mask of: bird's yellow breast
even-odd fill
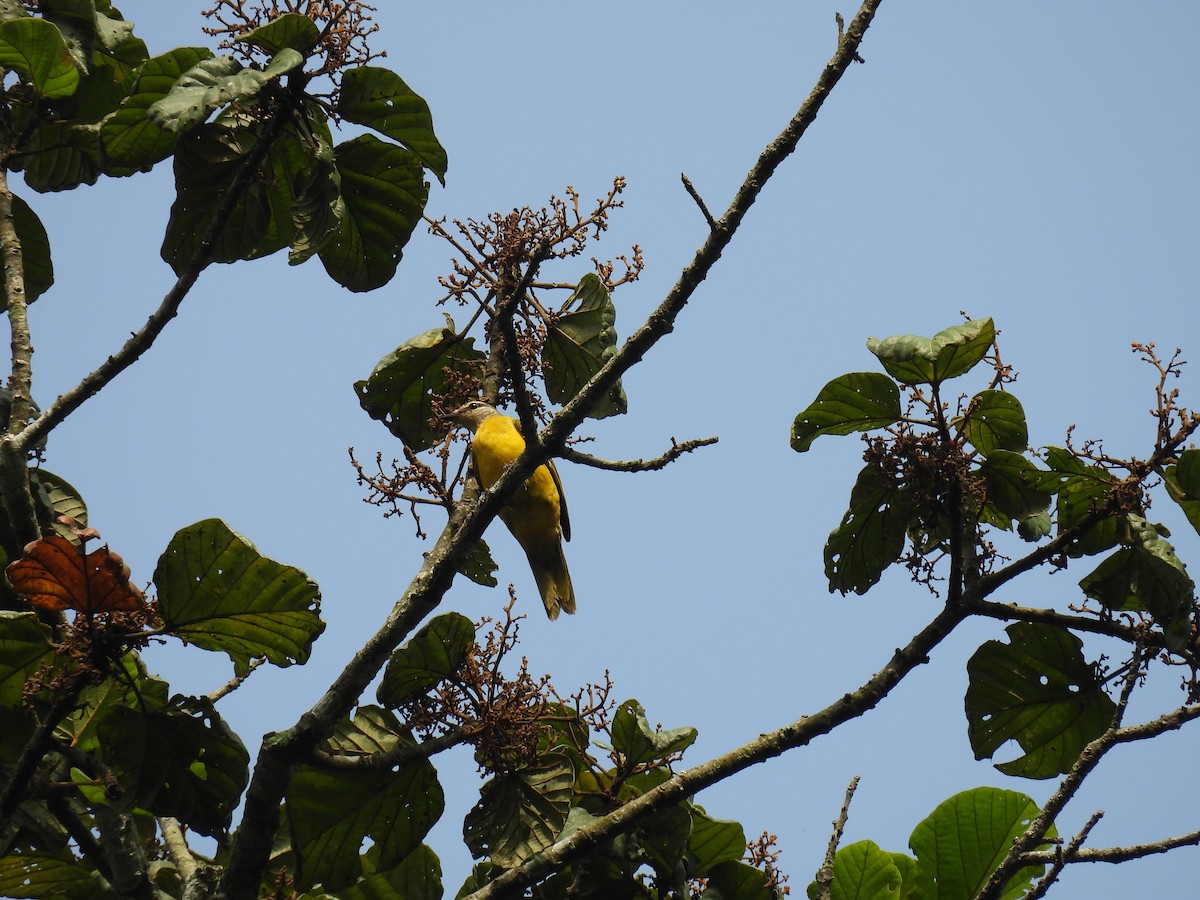
[[[525,442],[517,427],[516,419],[495,414],[480,423],[475,432],[472,451],[478,477],[484,489],[489,489],[525,448]],[[538,467],[510,501],[510,507],[533,520],[527,523],[527,527],[549,532],[557,538],[560,499],[556,483],[546,465]]]

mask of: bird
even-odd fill
[[[499,512],[499,516],[525,552],[549,620],[556,620],[562,610],[572,615],[576,610],[576,599],[563,550],[563,540],[570,540],[570,526],[565,498],[558,473],[552,460],[538,467]],[[518,420],[502,414],[493,406],[481,400],[471,400],[449,414],[448,418],[473,433],[471,452],[476,474],[483,489],[489,490],[526,447]]]

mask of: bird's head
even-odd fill
[[[481,400],[471,400],[447,415],[446,418],[458,425],[467,428],[472,432],[486,419],[499,413],[495,407]]]

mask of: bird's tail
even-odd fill
[[[535,558],[529,554],[529,562],[549,619],[554,620],[559,616],[560,610],[572,615],[576,610],[576,600],[567,564],[560,544],[557,549],[557,558],[548,560]]]

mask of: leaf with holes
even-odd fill
[[[884,570],[899,558],[903,550],[908,524],[911,502],[908,490],[894,486],[875,466],[868,465],[861,470],[851,493],[849,508],[838,528],[832,532],[825,546],[825,571],[831,591],[864,593],[880,579]]]
[[[99,725],[99,736],[104,755],[124,786],[136,799],[137,805],[158,816],[174,816],[191,829],[210,836],[225,834],[249,777],[249,753],[207,701],[191,700],[150,708],[143,706],[122,706],[112,709]]]
[[[260,93],[264,86],[302,65],[304,57],[295,50],[286,48],[278,52],[263,71],[244,67],[232,57],[214,57],[201,60],[182,74],[164,96],[150,104],[146,110],[148,120],[165,131],[182,132],[190,130],[201,124],[216,109],[231,103],[249,101]]]
[[[413,697],[424,693],[454,672],[462,662],[473,645],[475,636],[475,628],[472,622],[461,614],[452,612],[438,616],[423,627],[401,647],[394,652],[389,660],[377,693],[378,702],[390,707],[394,707]]]
[[[6,571],[14,589],[25,596],[29,603],[36,608],[50,610],[72,610],[87,616],[113,612],[132,611],[142,608],[145,601],[141,591],[129,582],[130,571],[119,556],[105,546],[85,555],[72,542],[59,535],[53,535],[27,545],[23,557],[8,566]]]
[[[969,442],[986,458],[996,449],[1017,452],[1025,451],[1028,441],[1028,430],[1022,405],[1014,395],[1004,391],[986,390],[976,394],[968,408],[968,413],[956,423]]]
[[[281,564],[260,554],[253,545],[218,519],[207,519],[178,531],[159,560],[154,577],[165,631],[204,649],[224,652],[230,656],[239,675],[247,673],[250,658],[262,657],[281,667],[308,661],[312,644],[325,627],[319,616],[320,593],[316,584],[297,568]]]
[[[825,435],[843,435],[886,427],[896,422],[901,414],[898,388],[893,380],[880,373],[850,373],[834,379],[824,386],[812,404],[796,416],[791,431],[791,447],[798,452],[806,452],[818,436]]]
[[[425,450],[443,438],[445,430],[431,427],[434,399],[448,391],[450,378],[458,374],[478,374],[482,369],[484,354],[474,348],[474,338],[458,338],[451,323],[449,327],[432,329],[407,341],[379,361],[367,379],[356,382],[354,388],[361,406],[372,418],[380,421],[413,451]]]
[[[490,857],[494,864],[503,868],[515,867],[552,844],[564,827],[571,800],[575,773],[569,758],[561,753],[551,753],[541,758],[536,765],[514,772],[497,775],[483,785],[479,802],[467,815],[464,824],[464,839],[475,858]]]
[[[347,121],[367,126],[402,144],[418,157],[422,165],[430,169],[444,186],[447,167],[447,154],[434,133],[431,114],[426,101],[410,89],[397,74],[385,68],[361,65],[343,72],[337,108],[337,114]]]
[[[287,797],[288,820],[298,871],[297,886],[306,888],[318,882],[327,890],[339,892],[357,881],[365,873],[361,848],[365,840],[373,840],[378,868],[385,871],[401,864],[419,845],[444,809],[443,794],[432,765],[426,760],[413,761],[397,772],[389,770],[323,770],[308,766],[299,767],[289,786]]]
[[[1047,624],[1017,623],[1006,628],[1010,643],[990,641],[983,644],[968,661],[969,684],[965,701],[969,738],[977,759],[991,758],[1007,741],[1016,740],[1026,755],[995,767],[1006,774],[1029,778],[1049,778],[1069,771],[1086,745],[1104,732],[1112,721],[1116,706],[1103,689],[1094,665],[1083,659],[1081,640],[1069,632]]]

